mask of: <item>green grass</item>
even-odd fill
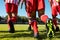
[[[0,24],[0,40],[60,40],[60,32],[56,32],[55,35],[55,37],[50,39],[46,37],[46,30],[45,25],[38,25],[39,35],[40,35],[39,38],[34,38],[32,32],[33,31],[28,31],[28,25],[26,24],[27,25],[21,24],[15,24],[15,28],[16,32],[14,33],[9,33],[8,30],[8,25],[6,24]]]

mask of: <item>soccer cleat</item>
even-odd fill
[[[31,25],[29,25],[28,30],[31,31],[32,29],[31,30]]]
[[[36,38],[40,37],[39,36],[39,33],[35,33],[34,36]]]
[[[9,31],[10,33],[14,33],[15,31],[13,22],[9,21],[9,25],[10,25]]]
[[[56,31],[59,31],[59,27],[56,27]]]
[[[54,31],[53,24],[51,19],[48,19],[46,23],[47,33],[47,37],[54,37]]]

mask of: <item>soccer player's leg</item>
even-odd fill
[[[36,11],[32,11],[31,16],[32,21],[31,19],[32,23],[30,24],[32,25],[34,34],[34,37],[39,37],[38,29],[37,25],[36,16]]]
[[[17,20],[17,13],[12,13],[12,21],[14,24]]]
[[[8,17],[7,21],[9,28],[9,32],[11,33],[15,33],[13,32],[12,31],[11,29],[13,28],[10,28],[14,26],[12,20],[11,21],[12,16],[11,12],[12,4],[10,3],[6,3],[6,11],[8,15]]]
[[[38,9],[37,7],[38,11],[38,13],[39,19],[43,14],[44,16],[45,10],[45,4],[44,0],[38,0]]]
[[[18,11],[18,5],[12,4],[12,11],[11,9],[12,15],[12,21],[15,22],[17,21],[17,17]]]
[[[31,17],[28,17],[29,27],[28,25],[28,30],[31,31],[32,30],[31,23]],[[30,13],[29,12],[29,14],[30,14]]]
[[[15,33],[14,23],[15,23],[17,19],[17,15],[18,7],[16,4],[12,4],[11,15],[12,27],[10,27],[13,33],[14,31]]]
[[[9,27],[9,31],[10,33],[14,33],[15,29],[14,31],[14,25],[12,21],[12,14],[10,13],[8,13],[8,21],[7,22]]]
[[[26,9],[28,13],[27,14],[30,21],[29,21],[33,29],[34,35],[34,37],[38,37],[38,30],[36,18],[36,13],[35,8],[36,10],[36,5],[35,4],[36,0],[28,0],[27,7],[27,9]]]
[[[28,0],[27,7],[28,12],[26,13],[30,14],[31,12],[32,11],[36,9],[36,0]],[[30,23],[31,19],[29,19],[29,25],[28,29],[31,30],[31,21]]]
[[[45,5],[44,0],[37,0],[37,5],[38,15],[41,21],[41,18],[40,18],[43,14],[44,16],[45,9]]]
[[[8,23],[10,27],[9,31],[10,33],[14,33],[15,32],[14,23],[16,22],[17,18],[17,14],[16,13],[12,13],[11,16],[10,21]]]
[[[59,27],[58,26],[56,17],[57,15],[57,11],[56,6],[54,7],[52,7],[52,12],[53,24],[56,28],[56,31],[59,31]]]
[[[31,2],[32,1],[34,0],[27,0],[26,3],[26,10],[28,18],[29,26],[28,25],[28,30],[31,31],[31,14],[30,16],[31,12],[30,13],[31,9],[29,8],[33,8],[30,6],[32,5]]]
[[[45,11],[44,9],[40,9],[42,10],[38,10],[38,14],[39,18],[43,15],[44,15]]]
[[[31,23],[31,13],[29,12],[27,12],[28,19],[29,27],[28,25],[28,30],[31,31],[32,30]]]

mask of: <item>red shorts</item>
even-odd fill
[[[56,6],[53,6],[52,9],[52,16],[54,16],[54,17],[58,15],[58,12],[60,15],[60,5]]]
[[[6,3],[5,7],[6,5],[6,12],[9,13],[17,13],[18,11],[18,6],[14,4],[8,3]]]
[[[29,12],[30,12],[43,9],[44,10],[45,9],[45,5],[44,0],[30,0],[26,1],[26,11]]]

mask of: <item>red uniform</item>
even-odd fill
[[[16,14],[18,11],[18,5],[20,1],[21,0],[17,1],[19,0],[3,0],[5,1],[6,11],[8,13],[8,17],[7,22],[9,26],[9,31],[10,33],[14,33],[15,31],[14,26],[14,22],[16,22],[17,18],[17,14]]]
[[[28,13],[32,12],[33,11],[42,10],[40,9],[45,9],[45,5],[44,0],[26,0],[26,10]],[[29,15],[31,14],[28,14],[28,16]]]
[[[59,12],[60,15],[60,3],[58,2],[55,1],[57,0],[50,0],[48,1],[52,3],[52,16],[57,16],[58,12]]]
[[[36,18],[36,13],[34,13],[34,12],[42,10],[45,10],[45,5],[44,0],[26,0],[26,7],[27,15],[29,19],[29,25],[31,25],[33,27],[34,35],[35,36],[39,35],[38,34],[38,30]],[[42,14],[43,14],[43,13],[42,12]]]
[[[6,3],[5,7],[6,5],[6,12],[8,13],[12,13],[10,12],[15,13],[17,13],[18,9],[18,0],[5,0],[5,5]]]

